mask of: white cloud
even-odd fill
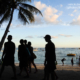
[[[71,37],[73,35],[71,35],[59,34],[61,36],[67,37]]]
[[[77,19],[73,19],[73,21],[69,24],[74,25],[80,25],[80,14]]]
[[[36,7],[41,10],[45,8],[46,6],[47,5],[43,4],[39,1],[40,2],[34,2],[35,6]]]
[[[59,34],[60,36],[64,36],[64,34]]]
[[[47,5],[42,3],[39,1],[40,2],[35,2],[35,6],[39,9],[42,10],[43,15],[43,19],[41,19],[40,20],[39,16],[36,16],[35,20],[38,24],[39,21],[39,23],[43,23],[44,21],[44,23],[49,24],[49,23],[56,24],[60,23],[61,21],[57,19],[62,15],[63,12],[61,11],[59,11],[55,8],[51,6],[47,6]],[[43,22],[41,21],[43,20]],[[43,9],[44,9],[44,10],[43,11]],[[36,21],[36,19],[37,19],[37,20]]]
[[[33,23],[38,24],[42,24],[43,23],[42,18],[41,16],[34,15],[35,19],[35,22]]]
[[[69,14],[71,16],[75,16],[73,14]]]
[[[65,37],[71,37],[73,35],[65,35]]]
[[[45,8],[44,14],[49,15],[47,16],[53,15],[53,14],[58,12],[58,10],[50,6],[48,6],[47,8],[46,6],[46,10]]]
[[[51,36],[51,38],[58,38],[58,36]]]
[[[62,3],[60,6],[61,7],[63,7]]]
[[[9,25],[12,26],[12,23]]]
[[[72,11],[75,12],[77,12],[77,10]]]

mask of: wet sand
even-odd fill
[[[58,80],[80,80],[80,67],[78,66],[69,66],[65,65],[67,66],[57,65],[57,69],[55,71],[59,78]],[[23,71],[21,76],[17,76],[17,80],[42,80],[43,79],[44,71],[44,65],[40,64],[42,65],[38,64],[37,63],[38,72],[36,73],[34,73],[35,70],[33,66],[32,67],[32,72],[30,74],[30,78],[27,78],[27,79],[23,77],[26,76],[26,72],[24,71]],[[11,67],[9,66],[7,67],[5,67],[5,69],[3,73],[1,78],[0,79],[1,80],[14,80],[10,78],[13,77],[13,72]],[[18,64],[14,64],[16,65],[16,73],[18,74],[19,73],[19,69]],[[1,66],[0,65],[0,67],[1,67]],[[50,78],[50,80],[51,80],[51,79]]]

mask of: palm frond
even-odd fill
[[[0,17],[2,17],[2,16],[7,10],[7,5],[4,3],[0,3]]]
[[[21,12],[20,10],[19,12],[18,17],[25,25],[27,21],[28,24],[28,22],[26,18]]]
[[[34,18],[33,14],[29,11],[21,7],[20,6],[20,11],[24,13],[23,14],[27,17],[30,22],[34,22]]]
[[[0,23],[1,25],[3,21],[7,21],[10,17],[11,9],[7,9],[7,10],[4,15],[0,21]]]
[[[28,4],[22,3],[20,3],[20,5],[31,12],[33,12],[38,13],[42,15],[41,11],[39,10],[35,7]]]
[[[23,2],[27,1],[31,2],[31,0],[15,0],[18,2]]]

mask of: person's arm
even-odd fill
[[[54,48],[55,58],[55,62],[56,60],[56,55],[55,50],[55,46],[54,44]]]
[[[13,48],[14,50],[13,49],[14,53],[15,55],[15,53],[15,43]]]
[[[18,47],[18,60],[20,60],[20,53],[19,50],[20,52],[20,47]]]
[[[45,48],[45,56],[44,65],[46,65],[46,45]]]

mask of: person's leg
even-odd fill
[[[57,79],[56,76],[55,70],[54,72],[51,72],[51,79],[53,80]]]
[[[2,65],[1,67],[0,74],[0,78],[4,70],[4,65]]]
[[[16,70],[15,65],[10,66],[12,67],[14,75],[14,78],[18,78],[16,76]]]
[[[34,61],[33,59],[32,63],[35,68],[35,73],[38,71],[36,66],[34,62]]]
[[[46,66],[45,64],[44,72],[44,76],[43,80],[46,80],[47,76],[47,71]]]
[[[47,79],[45,80],[49,80],[50,73],[48,72],[46,73],[46,77]]]
[[[29,71],[31,74],[31,61],[29,61]]]
[[[27,74],[27,78],[29,78],[29,74],[28,69],[29,68],[25,67],[24,68]]]
[[[23,70],[23,67],[20,67],[20,72],[19,74],[20,76]]]
[[[55,71],[54,70],[54,74],[56,78],[57,80],[58,78],[58,77]]]

